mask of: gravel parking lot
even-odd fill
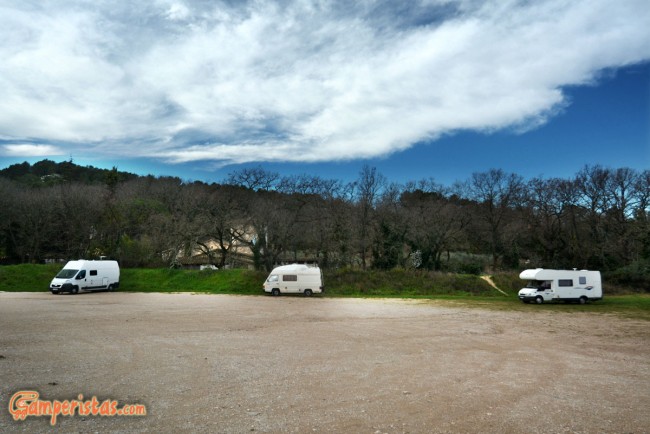
[[[561,312],[531,308],[514,312],[459,307],[436,301],[385,300],[173,294],[142,294],[117,292],[54,296],[48,293],[0,293],[0,432],[289,432],[422,433],[426,432],[561,433],[649,433],[650,427],[650,323],[580,311],[580,306]],[[41,400],[70,400],[82,396],[146,406],[147,416],[60,416],[52,429],[48,417],[28,417],[23,421],[13,421],[9,411],[10,397],[22,390],[39,391]]]

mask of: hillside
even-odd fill
[[[91,166],[80,166],[71,161],[66,161],[58,163],[47,159],[32,164],[25,162],[12,165],[6,168],[0,170],[0,176],[26,185],[48,185],[57,184],[63,182],[80,182],[86,184],[100,184],[105,183],[110,184],[130,180],[139,176],[130,172],[118,171],[116,167],[110,170],[98,168]]]

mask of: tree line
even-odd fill
[[[86,173],[71,162],[66,162],[69,173],[83,174],[76,180],[58,172],[35,175],[27,162],[0,171],[0,254],[4,262],[39,262],[48,259],[108,256],[120,260],[124,266],[169,266],[200,251],[208,262],[221,267],[242,262],[241,248],[248,252],[248,260],[259,269],[269,269],[281,262],[316,261],[324,268],[348,267],[390,269],[395,267],[468,272],[535,267],[613,270],[650,262],[650,171],[587,165],[569,179],[539,177],[526,180],[520,175],[496,169],[474,173],[470,178],[447,187],[429,179],[399,184],[391,183],[373,167],[364,166],[353,183],[307,175],[285,176],[257,167],[231,172],[223,183],[188,182],[172,177],[143,177],[114,170],[86,168]],[[51,172],[59,170],[62,163],[46,164]]]

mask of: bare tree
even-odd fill
[[[638,184],[637,180],[638,176],[636,172],[629,168],[620,168],[610,172],[611,174],[607,180],[607,188],[605,193],[608,197],[607,202],[610,206],[607,216],[611,223],[607,225],[608,231],[612,233],[610,237],[616,260],[620,261],[619,265],[630,262],[633,255],[633,241],[631,235],[634,226],[633,222],[637,198],[635,194],[635,188]]]
[[[361,264],[364,270],[367,266],[367,260],[368,250],[374,227],[374,217],[375,205],[378,198],[387,181],[383,175],[377,172],[376,168],[364,165],[360,172],[359,177],[355,185],[357,214],[357,240],[358,252],[361,258]]]
[[[468,185],[468,190],[470,198],[478,203],[478,210],[482,224],[477,227],[477,234],[482,236],[493,259],[492,267],[496,269],[500,258],[506,250],[507,246],[504,237],[504,227],[509,223],[508,219],[513,208],[521,204],[524,184],[521,176],[514,174],[508,174],[499,169],[492,169],[487,172],[473,173]]]
[[[219,259],[217,264],[221,269],[226,265],[230,254],[236,250],[237,246],[236,240],[245,238],[246,230],[244,226],[245,219],[244,208],[239,197],[243,193],[241,187],[224,185],[209,188],[205,190],[198,205],[200,209],[201,217],[199,230],[196,242],[211,261],[214,253],[213,242],[217,245]]]
[[[402,195],[400,200],[406,216],[407,229],[406,236],[412,251],[419,251],[421,256],[421,266],[438,270],[442,268],[442,256],[445,251],[449,252],[463,238],[465,230],[470,221],[470,217],[467,208],[454,201],[449,199],[447,190],[440,185],[430,182],[421,182],[416,186],[413,182]]]
[[[608,238],[608,232],[606,224],[605,214],[611,205],[611,199],[607,192],[609,181],[611,174],[610,170],[598,165],[594,166],[585,166],[577,175],[575,180],[580,196],[579,204],[586,212],[585,219],[589,229],[588,237],[583,237],[581,246],[587,255],[582,267],[603,267],[606,262],[606,253]]]
[[[11,221],[8,232],[11,244],[16,255],[20,258],[21,262],[39,262],[47,252],[48,246],[56,243],[56,233],[61,204],[49,189],[35,188],[21,188],[18,193],[11,212]]]
[[[241,186],[254,191],[262,190],[266,191],[273,190],[281,176],[277,173],[268,171],[259,166],[252,168],[246,168],[232,172],[228,175],[227,184]]]

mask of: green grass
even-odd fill
[[[575,303],[546,303],[539,305],[533,303],[525,305],[515,297],[508,297],[504,296],[496,297],[436,297],[435,300],[445,301],[449,306],[483,308],[507,311],[568,313],[575,314],[583,313],[612,314],[632,319],[638,319],[650,321],[650,294],[637,294],[635,295],[621,295],[605,296],[603,300],[592,302],[582,305]]]
[[[121,275],[120,290],[132,292],[195,292],[221,294],[244,294],[253,295],[262,293],[262,284],[268,273],[237,269],[231,270],[209,271],[166,269],[121,269]]]
[[[397,270],[384,271],[368,270],[346,270],[326,272],[324,277],[327,294],[332,296],[353,297],[390,297],[419,298],[437,296],[471,297],[476,296],[494,296],[501,295],[478,276],[472,275],[415,271]]]
[[[268,273],[237,269],[233,270],[208,271],[165,269],[133,269],[121,268],[120,291],[129,292],[191,292],[241,294],[261,294],[262,284]],[[0,291],[17,292],[31,292],[48,291],[49,283],[61,268],[62,264],[44,265],[23,264],[8,266],[0,266]]]
[[[58,272],[62,268],[60,264],[41,265],[25,264],[20,265],[4,266],[0,266],[0,291],[31,292],[48,291],[49,285],[52,279]]]
[[[586,312],[618,315],[638,319],[650,320],[650,294],[609,295],[606,287],[604,300],[583,305],[557,303],[557,304],[522,304],[515,295],[522,282],[512,273],[504,273],[493,276],[495,283],[510,296],[505,296],[492,288],[478,276],[459,274],[399,270],[383,271],[340,270],[325,272],[326,297],[401,298],[430,299],[451,305],[518,311]],[[262,285],[268,273],[241,269],[209,271],[160,269],[121,269],[120,292],[190,292],[224,294],[263,295]],[[0,291],[27,292],[46,292],[50,281],[59,270],[62,265],[24,265],[0,266]]]

